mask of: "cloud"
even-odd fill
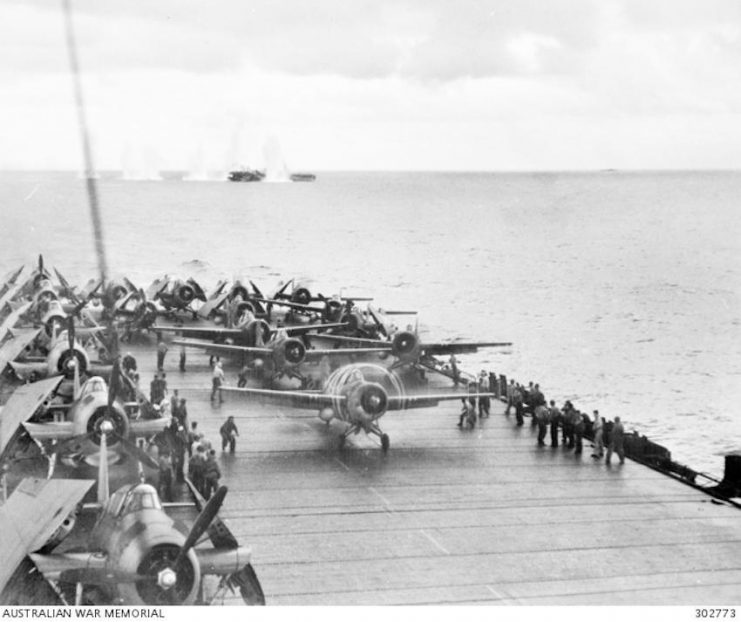
[[[737,127],[741,110],[741,86],[737,77],[741,59],[741,6],[736,0],[651,2],[632,0],[375,0],[315,0],[311,2],[206,0],[73,0],[88,105],[101,167],[118,168],[128,142],[132,153],[151,147],[169,168],[186,167],[200,148],[214,166],[224,166],[236,158],[254,162],[268,134],[280,137],[289,165],[329,168],[562,168],[612,165],[663,166],[741,161]],[[56,0],[6,0],[0,7],[0,72],[6,88],[0,104],[0,117],[14,120],[0,125],[0,141],[5,147],[0,166],[32,166],[42,156],[59,165],[79,160],[61,14]]]

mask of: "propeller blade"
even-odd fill
[[[137,287],[126,277],[124,277],[123,280],[127,287],[132,291],[136,291]]]
[[[79,302],[79,298],[75,294],[72,289],[69,283],[63,275],[59,271],[55,266],[54,271],[58,280],[63,289],[65,294],[69,297],[72,302],[76,304]]]
[[[285,290],[294,282],[294,279],[292,278],[284,284],[278,288],[275,292],[270,298],[275,299],[279,297],[280,296],[284,295]]]
[[[44,267],[43,255],[39,253],[38,264],[38,270],[41,275],[45,272]]]
[[[70,315],[68,318],[68,348],[70,351],[74,350],[75,331],[74,326],[74,316]]]
[[[108,457],[107,448],[107,433],[103,430],[100,440],[100,459],[98,477],[98,483],[97,500],[101,505],[107,502],[110,494],[109,489]],[[100,427],[104,427],[106,423],[111,424],[107,422],[103,422]]]
[[[108,391],[107,416],[112,409],[115,398],[119,388],[120,376],[120,364],[118,358],[114,359]]]
[[[75,364],[73,374],[73,398],[76,402],[79,398],[81,387],[79,370],[79,366],[75,360]]]
[[[261,291],[255,283],[251,280],[249,282],[253,289],[253,292],[260,298],[265,298],[262,293]]]
[[[201,512],[196,519],[187,537],[176,558],[174,565],[176,569],[179,564],[208,528],[218,513],[223,503],[228,490],[226,486],[221,486],[209,500]]]
[[[381,333],[387,336],[388,334],[385,326],[383,322],[381,321],[373,307],[369,303],[368,307],[368,311],[375,323],[377,327]]]

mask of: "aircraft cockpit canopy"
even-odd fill
[[[102,377],[94,376],[87,380],[81,389],[80,395],[80,399],[84,399],[86,396],[98,393],[107,393],[107,386]]]
[[[112,494],[106,508],[108,513],[117,517],[121,517],[130,513],[145,509],[153,509],[162,510],[161,502],[155,488],[151,485],[143,483],[121,489]]]

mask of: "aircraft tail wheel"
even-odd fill
[[[388,451],[390,444],[390,440],[388,435],[386,434],[382,434],[380,438],[381,438],[381,443],[382,449],[384,453]]]

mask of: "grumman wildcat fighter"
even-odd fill
[[[350,435],[362,431],[379,437],[384,453],[391,444],[389,438],[379,427],[379,420],[387,411],[436,406],[441,401],[494,396],[490,393],[468,393],[462,392],[407,395],[401,378],[394,372],[382,366],[368,363],[360,363],[340,367],[328,377],[321,391],[275,390],[222,386],[223,391],[239,393],[255,398],[303,409],[318,409],[319,418],[328,424],[334,419],[346,424],[346,429],[340,437],[341,443]]]

